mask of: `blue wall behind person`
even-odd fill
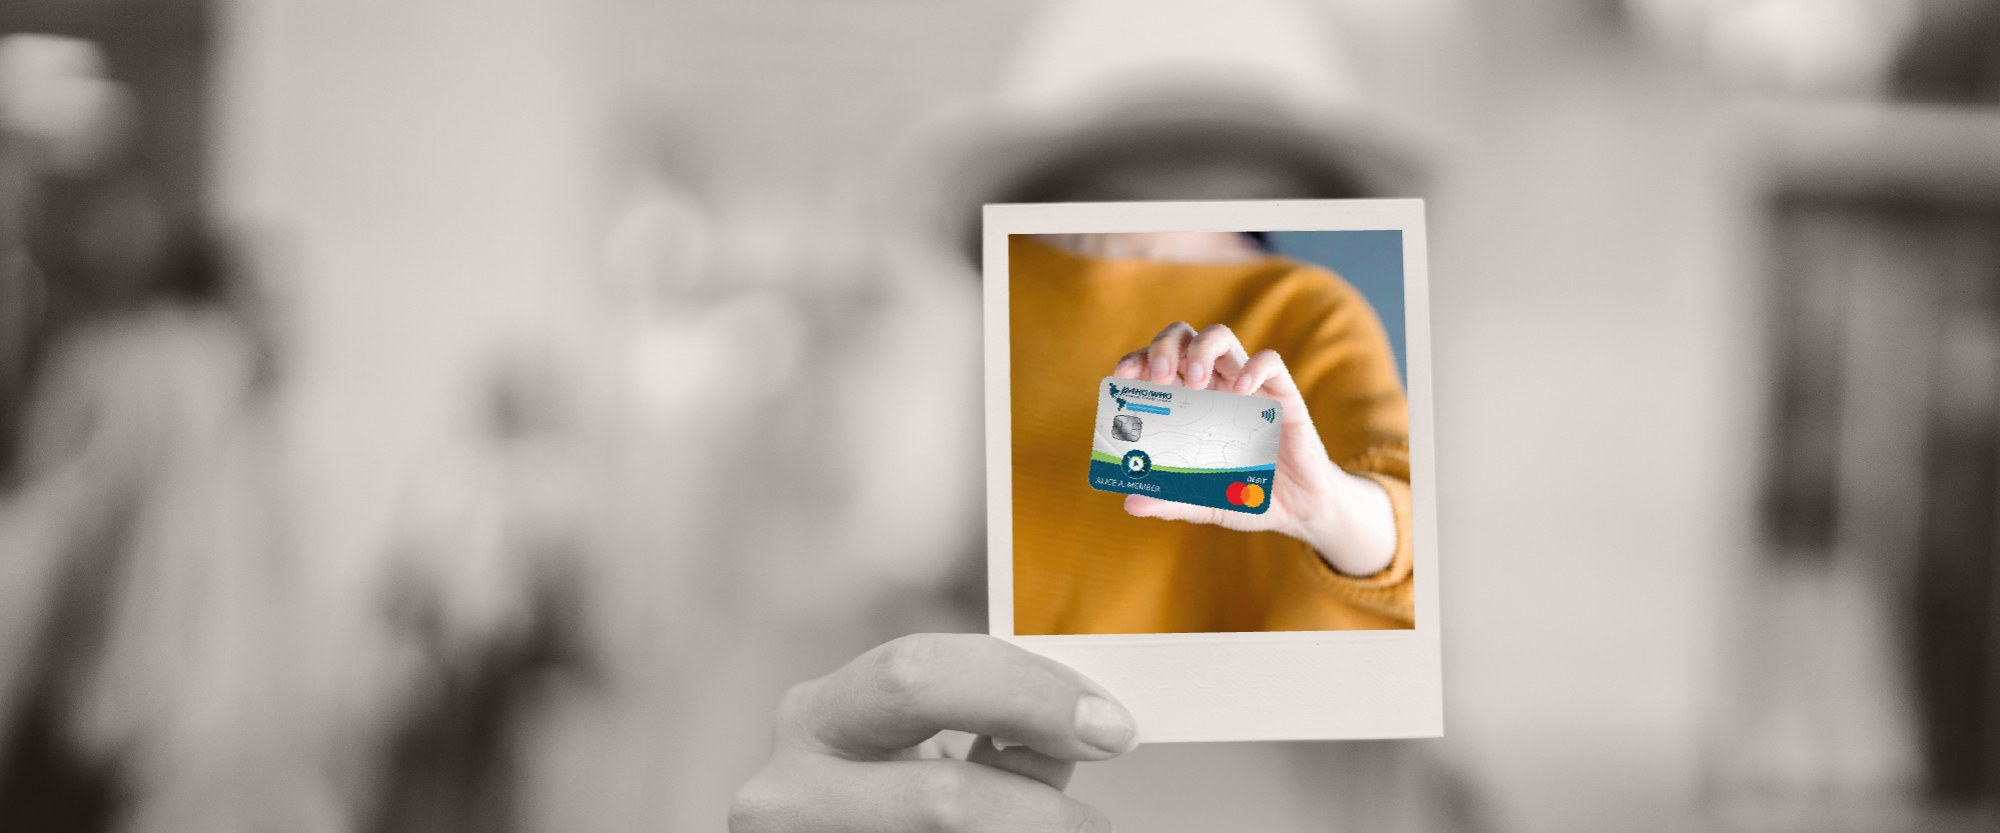
[[[1345,230],[1341,231],[1290,231],[1270,232],[1265,235],[1267,245],[1274,253],[1323,266],[1339,274],[1359,290],[1374,307],[1385,328],[1400,378],[1407,390],[1406,333],[1403,279],[1402,232],[1398,230]]]

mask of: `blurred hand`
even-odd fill
[[[1111,831],[1110,823],[1095,810],[1062,794],[1076,761],[1108,760],[1136,746],[1136,729],[1129,714],[1102,689],[1065,666],[987,635],[926,634],[903,637],[871,650],[830,675],[794,687],[779,706],[772,759],[738,793],[729,818],[732,833],[958,831]],[[944,729],[978,733],[968,760],[919,757],[917,747]]]
[[[1161,331],[1149,345],[1122,356],[1112,373],[1120,378],[1278,399],[1282,414],[1279,452],[1270,509],[1259,515],[1167,501],[1140,495],[1127,495],[1124,509],[1134,516],[1212,524],[1243,531],[1275,531],[1308,543],[1334,568],[1349,575],[1366,576],[1388,568],[1396,546],[1393,510],[1386,493],[1372,480],[1347,473],[1330,461],[1300,392],[1279,354],[1267,349],[1249,355],[1231,328],[1214,323],[1198,332],[1186,322],[1175,322]]]

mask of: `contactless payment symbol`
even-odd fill
[[[1135,449],[1126,453],[1123,458],[1123,469],[1125,474],[1131,477],[1142,478],[1152,470],[1152,462],[1149,456],[1142,450]]]

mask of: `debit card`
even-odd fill
[[[1142,495],[1193,505],[1257,514],[1267,511],[1273,498],[1281,421],[1280,403],[1268,398],[1106,377],[1099,384],[1090,466],[1090,486],[1101,491]]]

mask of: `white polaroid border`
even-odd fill
[[[985,205],[983,236],[989,626],[992,634],[1068,664],[1102,684],[1134,713],[1142,742],[1279,740],[1433,737],[1442,735],[1437,513],[1425,223],[1422,200],[1352,200],[1039,204]],[[1009,234],[1189,231],[1283,231],[1401,230],[1403,245],[1413,506],[1415,627],[1411,630],[1050,636],[1014,634],[1009,287]]]

